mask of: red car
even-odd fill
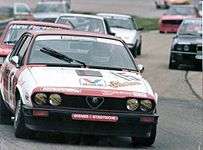
[[[161,17],[159,21],[159,29],[160,33],[176,33],[183,19],[188,18],[193,18],[198,16],[197,10],[194,6],[188,5],[172,5],[168,11],[164,14]]]
[[[6,56],[9,54],[15,43],[18,39],[25,31],[32,30],[38,30],[53,29],[57,29],[55,28],[68,30],[74,28],[70,25],[66,24],[67,25],[62,25],[58,24],[41,22],[29,21],[11,21],[6,27],[1,37],[0,38],[0,67],[3,62]]]

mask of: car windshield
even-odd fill
[[[56,13],[54,12],[59,13],[66,13],[66,10],[65,3],[61,3],[51,2],[47,3],[46,1],[46,3],[42,3],[38,4],[35,10],[35,13],[52,13],[50,12]]]
[[[202,23],[201,19],[197,19],[199,20],[187,20],[183,21],[183,22],[180,27],[179,30],[178,34],[181,35],[195,35],[199,36],[202,35]]]
[[[133,20],[129,18],[126,18],[122,17],[124,18],[120,17],[121,18],[117,17],[110,17],[112,18],[108,17],[110,18],[106,18],[107,22],[109,26],[109,27],[114,28],[122,28],[126,29],[133,30],[134,28]]]
[[[109,39],[93,37],[70,36],[48,35],[41,35],[35,38],[33,47],[30,54],[29,60],[29,64],[36,64],[59,65],[82,65],[76,61],[74,62],[68,62],[58,58],[54,57],[42,52],[43,49],[49,51],[54,50],[61,54],[62,54],[72,59],[77,60],[84,63],[89,67],[93,67],[98,68],[96,67],[127,69],[132,70],[136,70],[136,68],[133,60],[129,53],[125,47],[120,41]]]
[[[87,17],[75,16],[63,16],[59,17],[59,18],[56,23],[65,24],[69,24],[70,21],[74,27],[75,30],[84,31],[100,33],[105,33],[105,29],[103,21],[100,19]]]
[[[20,37],[24,32],[31,30],[44,30],[59,29],[56,25],[56,27],[45,26],[33,25],[29,24],[31,25],[16,24],[12,24],[14,25],[10,25],[10,26],[7,33],[6,34],[5,38],[4,39],[4,43],[11,44],[15,44],[15,43]]]
[[[170,7],[170,9],[165,13],[168,15],[184,15],[185,16],[190,15],[194,15],[195,13],[195,9],[193,7],[189,6],[174,6]]]

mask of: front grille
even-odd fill
[[[185,44],[176,44],[174,47],[175,50],[178,51],[191,52],[192,52],[196,53],[199,48],[198,47],[196,44],[188,44],[187,46],[189,47],[189,51],[186,51],[184,48]]]
[[[169,25],[167,24],[176,25],[180,25],[182,22],[182,20],[164,20],[163,19],[162,24],[166,24]]]
[[[63,102],[61,106],[69,108],[78,109],[91,109],[91,110],[93,109],[106,111],[105,110],[123,111],[128,111],[126,107],[126,99],[112,98],[105,97],[103,103],[97,108],[98,107],[93,107],[95,108],[89,106],[86,99],[86,96],[68,96],[64,95],[62,96],[63,98]]]

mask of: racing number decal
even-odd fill
[[[12,68],[12,69],[9,74],[8,77],[8,101],[12,109],[13,107],[14,109],[14,95],[15,91],[14,88],[15,87],[14,83],[15,85],[14,80],[15,74],[17,70],[16,68]]]

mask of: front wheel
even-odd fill
[[[6,106],[4,102],[1,93],[0,95],[0,123],[3,124],[11,124],[11,118],[12,114],[11,113]]]
[[[28,129],[27,128],[25,125],[24,115],[22,109],[22,100],[18,100],[16,107],[15,115],[14,124],[14,129],[15,129],[14,133],[17,138],[26,138],[24,137],[28,138],[31,134],[31,131]]]
[[[141,46],[142,48],[141,44],[142,43],[140,43],[137,49],[137,55],[141,55]]]
[[[169,65],[169,69],[177,69],[178,67],[177,63],[176,62],[172,62],[172,59],[170,55]]]
[[[150,146],[153,144],[154,144],[156,136],[157,125],[156,127],[156,125],[152,125],[151,131],[150,132],[150,136],[146,138],[134,137],[131,138],[132,140],[133,145],[137,145]]]

